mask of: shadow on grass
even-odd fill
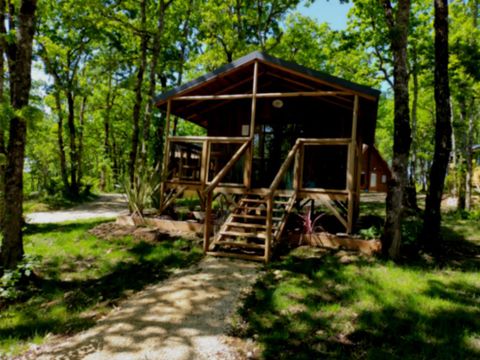
[[[63,223],[56,223],[34,224],[27,224],[24,229],[24,234],[27,235],[40,234],[56,232],[87,231],[92,228],[102,223],[107,222],[112,220],[104,219],[93,219],[89,220],[75,221]]]
[[[282,260],[271,264],[265,276],[257,283],[240,311],[240,315],[247,324],[243,331],[244,336],[258,336],[258,341],[262,345],[264,359],[359,358],[364,359],[480,359],[480,283],[476,275],[480,269],[480,248],[450,229],[446,246],[455,249],[455,253],[444,252],[443,257],[429,261],[420,258],[397,265],[379,260],[365,258],[348,252],[306,248],[294,251]]]
[[[128,249],[128,261],[121,261],[115,264],[105,275],[98,278],[89,278],[82,280],[63,281],[59,277],[60,271],[50,270],[45,272],[54,276],[50,278],[36,278],[28,300],[21,303],[12,304],[4,317],[12,316],[17,319],[10,326],[0,318],[0,339],[15,339],[19,341],[29,341],[37,336],[42,337],[49,333],[58,334],[71,334],[88,328],[95,324],[97,317],[106,311],[128,295],[143,288],[147,285],[155,283],[167,277],[173,269],[186,267],[200,260],[202,253],[193,242],[174,237],[166,237],[163,241],[156,243],[137,242]],[[94,222],[60,225],[49,224],[29,226],[28,231],[35,233],[80,230],[87,230],[102,221]],[[46,266],[64,266],[62,263],[53,263]]]

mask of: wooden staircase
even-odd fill
[[[251,260],[264,261],[268,261],[271,246],[275,244],[280,238],[286,224],[289,215],[295,204],[296,198],[295,194],[292,190],[291,192],[284,192],[280,195],[275,195],[272,199],[272,208],[270,213],[268,210],[268,198],[254,193],[248,193],[241,198],[218,231],[210,245],[207,253],[211,255],[218,256],[234,257]],[[269,220],[271,223],[271,232],[269,232]],[[267,218],[271,215],[271,219]]]

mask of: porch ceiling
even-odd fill
[[[349,109],[353,110],[353,95],[358,95],[360,100],[359,125],[365,143],[373,143],[376,120],[378,99],[380,92],[374,89],[354,83],[275,58],[259,52],[255,52],[194,80],[160,95],[156,100],[156,104],[161,110],[166,111],[167,100],[184,96],[207,95],[251,94],[253,81],[253,67],[255,61],[259,62],[258,75],[258,93],[314,91],[341,91],[350,95],[319,96],[306,99],[305,97],[283,99],[294,106],[300,107],[305,105],[305,101],[314,101],[341,108],[342,110]],[[242,116],[250,118],[251,108],[251,99],[224,99],[222,100],[176,100],[171,102],[171,113],[201,126],[207,127],[209,119],[227,113],[231,109]]]

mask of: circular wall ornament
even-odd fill
[[[272,103],[273,107],[278,108],[282,108],[284,104],[282,100],[280,99],[274,99]]]

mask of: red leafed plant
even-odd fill
[[[314,210],[312,206],[309,205],[305,207],[305,211],[306,212],[297,214],[299,216],[302,223],[303,230],[302,234],[308,234],[310,235],[319,230],[323,231],[325,229],[319,225],[317,225],[318,221],[326,214],[322,213],[314,217]]]

